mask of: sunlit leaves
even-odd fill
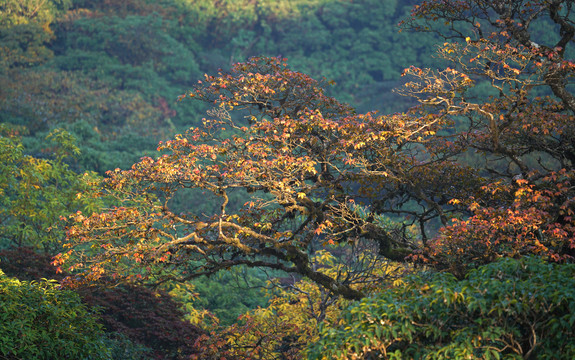
[[[0,129],[0,142],[2,146],[0,153],[1,162],[0,209],[0,220],[1,238],[4,245],[17,246],[29,246],[47,251],[59,251],[60,241],[64,240],[65,235],[62,229],[63,224],[62,220],[70,211],[81,210],[89,212],[99,210],[102,202],[91,197],[95,185],[99,180],[93,173],[77,174],[71,170],[65,162],[70,156],[77,155],[78,149],[72,136],[63,130],[56,130],[50,133],[49,138],[52,142],[54,159],[41,159],[26,155],[20,137],[15,135],[9,127],[3,125]]]
[[[384,290],[379,294],[348,307],[343,316],[342,323],[336,326],[324,326],[319,341],[310,346],[312,359],[356,359],[385,358],[394,359],[417,358],[439,359],[452,358],[495,359],[501,358],[512,359],[532,355],[538,358],[571,358],[575,353],[572,333],[575,320],[573,281],[574,269],[573,265],[548,264],[537,258],[525,258],[521,260],[505,259],[473,271],[463,280],[457,281],[452,275],[444,273],[425,274],[409,278],[404,286]]]
[[[543,178],[537,185],[527,180],[517,180],[514,186],[487,187],[490,191],[500,197],[514,199],[508,208],[485,207],[473,202],[470,207],[474,216],[465,220],[455,220],[453,224],[443,229],[439,238],[429,245],[428,256],[458,274],[463,274],[468,267],[489,262],[501,256],[515,257],[527,254],[545,255],[557,261],[572,260],[571,252],[575,247],[573,239],[574,221],[573,223],[574,204],[567,185],[572,181],[573,172],[560,171]]]
[[[173,266],[185,270],[192,261],[200,261],[189,270],[190,278],[241,264],[269,267],[306,276],[335,292],[351,298],[362,296],[359,292],[314,269],[308,250],[313,243],[334,244],[345,240],[354,243],[362,237],[378,236],[385,233],[385,229],[360,230],[363,220],[356,218],[352,229],[347,218],[349,197],[354,197],[352,184],[366,174],[389,175],[382,167],[373,173],[373,161],[384,164],[399,156],[392,153],[397,141],[404,143],[432,135],[427,126],[407,116],[380,117],[373,114],[356,114],[351,108],[324,94],[322,83],[288,68],[284,58],[254,58],[247,62],[236,64],[230,72],[207,77],[197,85],[192,97],[214,104],[203,124],[160,144],[158,157],[144,157],[130,169],[110,171],[106,180],[108,192],[124,205],[90,216],[78,214],[71,217],[77,224],[68,231],[74,269],[83,269],[87,279],[97,278],[111,270],[120,277],[127,276],[131,279],[155,279],[166,275]],[[191,203],[187,213],[174,213],[171,209],[172,196],[187,189],[195,189],[212,194],[220,204],[220,210],[213,214],[198,214]],[[229,205],[229,196],[240,188],[253,196],[241,210]],[[62,254],[57,262],[65,262],[68,255]]]

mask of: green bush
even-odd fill
[[[339,327],[322,329],[321,340],[310,350],[310,359],[545,359],[575,359],[575,265],[549,264],[538,258],[526,258],[518,260],[508,258],[479,268],[470,272],[464,280],[457,281],[453,275],[446,273],[421,274],[412,277],[402,286],[386,290],[375,296],[364,299],[347,310]]]
[[[94,173],[88,172],[81,174],[72,171],[66,162],[79,152],[74,138],[70,133],[58,129],[49,133],[47,137],[51,144],[48,154],[52,158],[41,158],[27,155],[17,128],[0,123],[0,248],[12,246],[29,246],[53,253],[60,250],[59,241],[65,238],[64,230],[57,226],[62,216],[80,210],[90,213],[100,208],[102,203],[90,196],[93,190],[91,185],[99,180]]]
[[[107,340],[100,326],[91,312],[82,304],[78,295],[72,291],[60,290],[54,281],[29,282],[7,277],[0,269],[0,359],[110,359],[109,349],[105,345]]]

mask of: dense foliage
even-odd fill
[[[52,141],[49,158],[39,158],[27,155],[18,128],[14,129],[0,123],[0,196],[0,246],[30,246],[47,251],[56,252],[60,250],[60,242],[66,234],[57,225],[61,217],[66,215],[70,210],[95,211],[99,210],[102,202],[94,200],[89,193],[95,189],[91,186],[98,182],[98,177],[93,173],[76,174],[65,161],[78,153],[74,138],[67,132],[59,130],[52,131],[47,137]]]
[[[203,332],[198,328],[185,320],[181,305],[165,292],[152,290],[142,287],[126,285],[111,287],[104,282],[74,289],[75,293],[67,291],[80,299],[85,307],[99,310],[97,314],[91,315],[90,321],[95,321],[102,332],[106,347],[111,351],[111,358],[116,359],[184,359],[198,352],[196,340]],[[18,248],[0,251],[0,266],[5,273],[21,280],[36,282],[44,278],[62,280],[67,274],[57,273],[56,268],[50,265],[51,256],[35,252],[33,248]]]
[[[471,270],[466,278],[459,281],[449,273],[421,273],[408,278],[403,286],[386,289],[347,308],[342,317],[342,323],[337,326],[323,329],[319,341],[313,345],[311,359],[444,359],[448,358],[465,359],[572,359],[575,355],[575,265],[550,264],[533,257],[519,260],[505,259]]]
[[[78,295],[72,291],[59,289],[58,285],[53,281],[30,282],[8,277],[0,269],[0,329],[0,356],[4,359],[50,359],[109,359],[109,354],[104,333],[95,316],[86,305],[82,304]]]
[[[573,295],[559,283],[570,284],[575,253],[574,133],[575,99],[573,92],[575,22],[572,0],[525,1],[441,0],[414,1],[340,0],[265,1],[261,0],[182,1],[176,0],[9,0],[0,4],[0,247],[31,245],[6,258],[2,268],[24,277],[40,265],[33,251],[44,251],[44,260],[60,251],[46,277],[60,278],[65,271],[73,271],[61,284],[77,288],[85,300],[108,309],[103,318],[110,335],[103,340],[114,358],[146,357],[216,359],[299,359],[305,356],[366,358],[413,357],[572,357],[572,344],[565,342],[560,352],[549,345],[561,328],[571,336]],[[173,299],[183,302],[187,319],[207,329],[203,332],[185,322]],[[239,280],[247,288],[227,295],[232,280]],[[326,352],[305,346],[319,339]],[[153,284],[159,292],[144,290],[142,283]],[[85,170],[106,174],[104,182]],[[392,26],[402,18],[403,33]],[[201,307],[213,309],[221,321]],[[408,261],[425,265],[413,269]],[[387,90],[400,85],[394,96]]]

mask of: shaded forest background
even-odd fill
[[[206,110],[201,104],[177,104],[176,100],[207,73],[212,73],[253,56],[278,56],[288,58],[292,68],[317,78],[323,77],[336,83],[331,88],[332,95],[362,111],[377,110],[384,112],[405,111],[409,101],[391,92],[399,85],[400,75],[407,64],[434,65],[434,38],[423,33],[415,39],[409,32],[400,33],[397,23],[408,14],[414,1],[337,0],[261,1],[142,1],[82,1],[14,2],[6,6],[1,26],[0,41],[2,45],[1,68],[0,121],[25,126],[28,132],[24,139],[28,152],[37,155],[51,152],[42,140],[51,129],[62,126],[79,140],[81,154],[74,165],[77,171],[93,170],[101,174],[117,167],[126,168],[163,140],[198,123]]]

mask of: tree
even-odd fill
[[[342,323],[335,326],[323,326],[318,342],[311,344],[311,359],[404,359],[408,358],[443,359],[447,358],[468,359],[570,359],[575,355],[574,329],[575,313],[573,306],[575,299],[574,284],[575,264],[562,265],[550,263],[535,257],[526,257],[519,260],[506,258],[470,271],[465,279],[458,281],[452,274],[432,272],[415,274],[406,279],[404,285],[385,290],[374,296],[366,298],[348,307],[342,315]]]
[[[467,267],[489,262],[501,256],[519,256],[530,253],[545,255],[556,261],[572,261],[575,254],[573,187],[575,152],[572,125],[575,112],[574,95],[570,85],[574,67],[570,45],[575,35],[571,1],[465,1],[426,1],[413,9],[412,17],[404,25],[419,30],[440,32],[446,40],[439,54],[451,62],[452,66],[442,71],[412,68],[406,71],[416,79],[408,85],[406,93],[416,97],[421,102],[421,112],[434,119],[451,118],[457,125],[453,136],[434,145],[429,151],[442,154],[444,158],[466,155],[468,160],[478,171],[483,183],[476,193],[452,196],[449,202],[454,206],[467,206],[470,217],[462,217],[445,227],[438,238],[424,251],[428,260],[441,268],[446,268],[461,275]],[[439,20],[449,26],[436,26]],[[478,154],[469,160],[471,152]]]
[[[570,2],[427,1],[416,7],[406,26],[426,30],[417,23],[442,19],[449,24],[447,38],[439,53],[453,65],[438,71],[410,67],[404,72],[413,78],[401,92],[421,102],[407,113],[379,116],[373,113],[356,114],[353,109],[325,95],[320,83],[289,69],[281,58],[255,58],[235,65],[230,72],[206,77],[187,96],[216,105],[203,125],[160,145],[161,157],[143,159],[129,170],[109,173],[109,191],[127,205],[91,216],[78,213],[71,217],[77,223],[68,232],[71,250],[57,258],[57,264],[71,258],[90,280],[114,268],[119,275],[147,278],[177,276],[185,280],[238,265],[260,266],[302,275],[351,300],[365,296],[355,286],[363,279],[361,270],[339,280],[318,271],[311,260],[313,253],[329,244],[349,243],[352,249],[363,238],[378,244],[378,252],[383,258],[402,261],[417,245],[423,245],[411,258],[463,276],[468,269],[504,256],[543,255],[557,261],[572,261],[575,246],[573,192],[573,134],[569,126],[573,119],[569,83],[573,64],[564,57],[571,37]],[[177,214],[171,210],[172,198],[186,189],[195,189],[211,195],[221,205],[216,214],[205,215],[198,211]],[[530,27],[556,24],[556,42],[550,45],[529,36]],[[229,197],[242,189],[251,199],[234,209]],[[417,226],[421,244],[414,244],[404,230]],[[384,225],[378,218],[382,213],[395,217],[399,226]],[[132,263],[142,263],[141,273],[129,275]],[[154,265],[163,264],[159,273]]]
[[[324,274],[314,266],[312,259],[314,253],[327,245],[341,243],[359,244],[360,237],[379,243],[379,253],[390,259],[404,260],[411,246],[399,230],[362,211],[359,203],[374,193],[369,177],[377,176],[394,179],[396,170],[413,161],[400,150],[403,141],[420,141],[439,124],[423,124],[405,115],[378,117],[371,113],[358,115],[349,107],[325,95],[320,83],[303,74],[290,70],[281,58],[254,58],[248,62],[236,64],[230,73],[207,77],[187,96],[216,104],[202,128],[194,128],[159,146],[164,154],[155,159],[146,157],[129,169],[108,172],[108,193],[120,199],[124,205],[89,217],[80,212],[69,217],[76,224],[68,229],[70,250],[57,256],[57,265],[73,259],[72,269],[81,269],[88,281],[110,271],[119,277],[159,279],[169,277],[178,277],[183,280],[241,265],[274,269],[307,277],[337,294],[350,299],[360,299],[364,294],[354,288],[357,283],[374,280],[364,276],[363,266],[373,266],[350,255],[348,267],[358,269],[338,278]],[[218,201],[221,209],[215,214],[206,216],[194,211],[195,204],[190,204],[188,213],[174,213],[170,208],[174,195],[187,189],[204,191],[206,200]],[[251,196],[244,205],[235,210],[229,202],[229,197],[241,189]],[[377,166],[366,156],[356,155],[368,153]],[[135,263],[140,272],[133,273]]]

